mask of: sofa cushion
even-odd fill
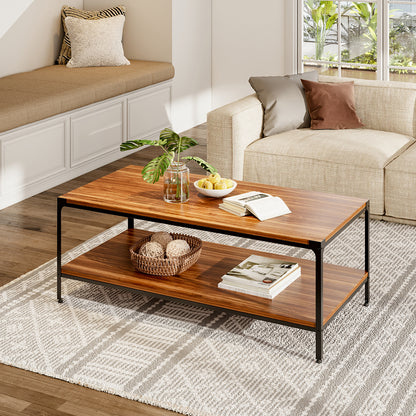
[[[340,130],[321,130],[299,129],[290,131],[258,140],[247,147],[244,159],[244,179],[259,182],[282,186],[328,192],[359,197],[371,200],[370,210],[373,214],[384,215],[384,167],[392,160],[414,142],[413,138],[399,134],[366,129]]]
[[[94,20],[87,20],[70,17],[65,18],[65,22],[71,42],[71,58],[67,64],[67,67],[110,66],[130,65],[130,62],[125,58],[122,42],[123,29],[125,20],[124,16],[120,15],[104,19]]]
[[[385,192],[386,216],[408,219],[416,219],[416,144],[414,144],[386,166],[385,173]]]
[[[68,68],[62,65],[55,65],[28,72],[11,75],[0,79],[0,133],[26,124],[110,98],[170,79],[174,74],[174,69],[171,63],[146,61],[132,61],[130,66],[110,67]]]
[[[330,83],[314,82],[307,80],[301,80],[303,86],[305,90],[305,94],[309,112],[311,119],[311,129],[351,129],[364,127],[357,115],[355,110],[354,97],[354,82],[348,82],[336,84]]]
[[[83,10],[68,6],[64,6],[62,9],[61,15],[63,30],[64,34],[62,42],[61,50],[56,62],[57,64],[66,65],[71,58],[71,44],[67,28],[65,22],[66,17],[72,17],[80,19],[92,20],[96,20],[121,15],[125,16],[126,10],[126,6],[116,6],[101,10]]]
[[[253,77],[249,78],[249,83],[255,91],[258,98],[261,102],[264,110],[263,125],[263,136],[267,136],[294,129],[308,127],[310,126],[310,118],[306,103],[304,91],[300,80],[305,79],[317,81],[318,77],[317,71],[311,71],[302,74],[298,74],[283,76],[275,76]]]

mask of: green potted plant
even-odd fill
[[[184,136],[182,137],[169,128],[165,128],[161,132],[158,140],[148,140],[144,139],[130,140],[123,143],[119,146],[121,151],[126,151],[138,148],[147,145],[160,147],[163,153],[156,157],[146,164],[141,173],[144,180],[149,183],[154,183],[158,182],[161,176],[164,176],[164,199],[168,202],[186,202],[189,198],[189,170],[185,163],[186,160],[193,160],[209,173],[216,173],[217,170],[211,165],[201,158],[194,156],[181,156],[182,152],[198,144],[194,139]]]

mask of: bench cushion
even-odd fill
[[[384,215],[384,167],[391,161],[409,147],[415,140],[411,137],[395,133],[366,129],[324,130],[298,129],[257,140],[248,146],[245,152],[244,167],[244,179],[274,185],[334,193],[353,196],[371,200],[370,208],[371,214]]]
[[[174,69],[171,63],[131,60],[131,66],[109,67],[68,68],[62,65],[55,65],[42,68],[33,71],[16,74],[0,78],[0,132],[2,132],[78,108],[170,79],[174,76]]]

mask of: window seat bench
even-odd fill
[[[120,143],[131,138],[154,138],[162,128],[170,127],[170,112],[172,81],[174,70],[172,63],[131,60],[131,65],[116,67],[68,68],[62,65],[47,66],[33,71],[15,74],[0,78],[0,209],[124,156],[119,150]]]

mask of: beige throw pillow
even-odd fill
[[[67,65],[67,67],[114,66],[128,65],[131,63],[125,58],[122,43],[122,38],[125,16],[118,16],[97,20],[87,20],[70,17],[66,17],[65,22],[71,43],[72,56]]]
[[[81,19],[96,20],[115,16],[120,15],[125,15],[126,11],[126,6],[116,6],[105,9],[99,10],[83,10],[68,6],[63,6],[61,14],[63,30],[63,38],[60,53],[57,59],[57,64],[66,65],[71,57],[71,45],[67,29],[65,23],[65,17],[75,17]]]

